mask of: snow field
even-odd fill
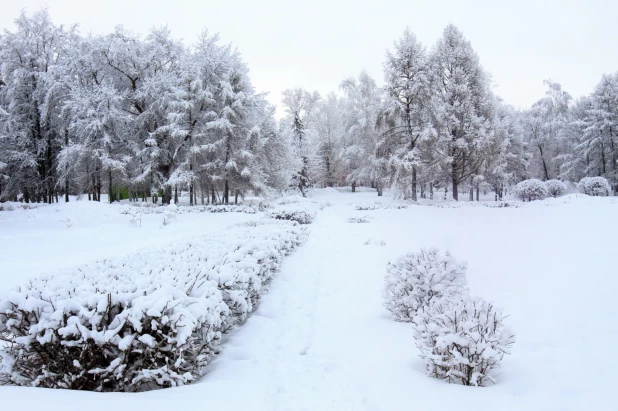
[[[615,274],[615,233],[618,228],[618,201],[614,198],[594,198],[576,194],[527,203],[511,202],[518,207],[490,208],[463,201],[455,208],[410,206],[404,210],[382,209],[371,211],[372,224],[348,224],[345,219],[368,213],[354,210],[355,206],[375,203],[398,204],[387,198],[376,199],[375,192],[339,193],[334,190],[314,190],[315,199],[332,203],[315,218],[308,241],[282,262],[281,269],[255,311],[242,326],[227,334],[220,354],[208,365],[206,374],[197,384],[130,395],[7,387],[0,387],[3,408],[12,409],[31,409],[108,411],[109,407],[156,410],[187,409],[316,410],[557,410],[611,410],[615,393],[613,370],[618,366],[618,356],[613,354],[618,337],[617,315],[618,278]],[[506,322],[517,332],[517,342],[495,375],[496,384],[481,388],[461,386],[426,377],[424,364],[414,343],[414,329],[407,323],[395,322],[381,303],[387,263],[408,252],[430,247],[450,250],[455,259],[468,262],[467,281],[474,293],[495,301],[510,315]],[[178,216],[180,220],[161,230],[158,226],[148,233],[170,233],[169,241],[174,239],[172,230],[189,223],[197,229],[216,226],[217,219],[235,218],[238,225],[257,225],[254,215],[208,214]],[[80,227],[79,221],[72,229],[60,228],[53,235],[60,235]],[[84,249],[69,250],[64,253],[72,258]],[[129,225],[124,215],[122,227]]]

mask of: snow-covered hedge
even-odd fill
[[[515,341],[515,334],[504,323],[505,315],[491,303],[464,293],[455,298],[434,299],[431,304],[418,312],[413,321],[415,332],[416,344],[426,364],[427,375],[465,385],[484,386],[488,381],[495,382],[490,373],[498,367],[505,354],[510,354],[510,350]]]
[[[294,221],[300,224],[311,224],[313,221],[319,209],[316,204],[308,203],[292,203],[290,204],[281,205],[276,207],[267,213],[267,216],[273,219]]]
[[[138,209],[140,213],[147,214],[163,214],[171,212],[174,212],[178,214],[199,213],[231,213],[236,212],[241,213],[254,214],[258,211],[254,207],[242,205],[213,205],[177,206],[173,204],[166,206],[159,206],[146,203],[136,203],[136,204],[124,207],[120,214],[134,214]]]
[[[567,187],[565,183],[559,180],[549,180],[545,182],[546,187],[549,195],[555,198],[564,195],[567,191]]]
[[[586,177],[579,181],[578,187],[579,191],[585,194],[592,196],[609,196],[611,192],[611,188],[606,178],[600,177]]]
[[[527,201],[540,200],[546,198],[548,195],[548,191],[547,187],[545,183],[537,179],[530,179],[519,182],[514,188],[514,192],[515,196],[523,201]]]
[[[187,384],[202,375],[204,367],[216,352],[221,334],[250,313],[268,281],[279,267],[282,259],[306,239],[307,230],[294,223],[263,224],[258,226],[232,227],[218,237],[203,237],[177,244],[163,250],[144,253],[117,260],[103,260],[52,276],[34,279],[27,284],[0,297],[0,333],[9,343],[0,354],[0,381],[19,385],[103,391],[139,391],[157,386],[166,387]]]
[[[378,203],[375,204],[363,205],[359,205],[355,206],[355,209],[359,211],[368,211],[384,209],[405,209],[409,207],[406,205],[400,204],[386,205]]]
[[[429,305],[433,299],[455,295],[467,292],[465,273],[467,268],[465,264],[458,263],[449,252],[443,253],[435,248],[407,254],[401,257],[394,263],[389,263],[387,269],[386,283],[383,291],[384,305],[394,316],[397,321],[411,322],[419,309]]]

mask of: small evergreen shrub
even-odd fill
[[[483,386],[490,382],[495,383],[491,374],[499,365],[505,354],[510,354],[510,350],[515,341],[515,333],[504,324],[505,315],[492,304],[479,298],[474,298],[465,293],[451,298],[435,299],[415,316],[413,322],[416,344],[426,365],[427,375],[453,383],[476,386]]]
[[[567,187],[565,183],[559,180],[549,180],[545,182],[549,196],[556,197],[562,196],[562,195],[566,194],[567,190]]]
[[[523,201],[529,201],[540,200],[545,199],[548,195],[548,191],[547,187],[545,183],[537,179],[528,179],[530,180],[525,180],[517,184],[514,188],[514,192],[515,196]]]
[[[433,299],[442,297],[467,293],[465,273],[467,268],[465,264],[460,264],[447,252],[443,254],[435,248],[418,252],[406,254],[393,263],[388,264],[384,290],[383,291],[384,305],[394,316],[397,321],[411,322],[417,312],[430,304]]]
[[[609,196],[611,192],[611,188],[607,180],[603,177],[586,177],[579,181],[578,187],[579,191],[585,194],[592,196]]]

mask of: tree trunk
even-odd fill
[[[458,183],[455,177],[453,177],[452,180],[452,188],[453,192],[452,195],[454,200],[457,201],[458,201]]]
[[[98,173],[97,178],[97,201],[101,202],[101,196],[102,186],[100,173]]]
[[[431,182],[429,183],[430,195],[430,200],[433,200],[434,193],[433,186],[433,182]]]
[[[178,189],[177,185],[175,186],[174,187],[174,203],[177,204],[178,204]]]
[[[114,200],[113,187],[112,172],[110,169],[108,172],[109,185],[108,192],[108,199],[110,204],[112,204]]]
[[[417,173],[416,166],[413,166],[412,169],[412,199],[413,201],[417,201]]]
[[[69,167],[67,163],[65,182],[65,202],[69,203],[69,185],[70,187],[69,180]],[[68,131],[69,130],[65,129],[65,147],[68,147],[69,144]]]
[[[171,203],[172,197],[172,189],[170,185],[164,185],[162,195],[162,204],[167,205]]]
[[[547,167],[543,152],[542,146],[540,145],[538,145],[538,146],[540,153],[543,167],[544,173],[544,181],[545,181],[549,180],[549,176]]]
[[[479,201],[479,197],[480,185],[477,185],[476,190],[476,201]]]
[[[227,178],[224,182],[224,186],[223,201],[225,204],[229,204],[229,184]]]
[[[351,187],[352,187],[352,191],[353,193],[356,192],[356,183],[357,182],[353,181]]]

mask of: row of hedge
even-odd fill
[[[102,260],[63,273],[31,280],[28,284],[0,296],[0,337],[6,341],[1,353],[0,383],[20,385],[100,391],[135,391],[188,384],[203,374],[204,368],[217,352],[221,335],[246,317],[252,310],[274,272],[278,270],[284,257],[306,240],[308,230],[293,222],[267,222],[254,225],[236,225],[219,236],[202,237],[176,244],[163,250],[143,253],[122,259]]]

